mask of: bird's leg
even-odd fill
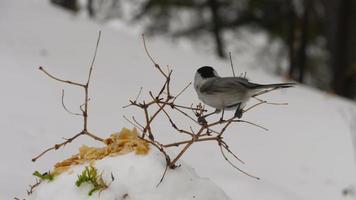
[[[224,107],[222,110],[222,115],[220,119],[221,123],[223,121],[224,113]]]
[[[242,117],[243,111],[241,107],[241,103],[239,103],[236,110],[234,114],[234,117],[237,117],[239,119]]]
[[[207,124],[207,120],[206,122],[205,118],[211,115],[216,114],[221,112],[221,110],[217,109],[213,112],[208,114],[198,117],[198,123],[204,125],[202,124]]]

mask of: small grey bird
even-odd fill
[[[212,114],[221,112],[221,110],[229,110],[236,109],[234,116],[238,118],[242,117],[243,110],[242,110],[246,103],[251,97],[264,90],[269,89],[275,89],[293,87],[296,83],[287,83],[269,84],[263,85],[249,82],[246,78],[238,77],[220,77],[217,73],[212,67],[208,66],[203,66],[197,70],[195,75],[194,82],[194,87],[197,93],[199,99],[204,103],[216,109],[215,112],[203,116],[198,119],[199,123],[206,122],[204,118]]]

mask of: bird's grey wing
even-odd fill
[[[241,93],[247,92],[250,83],[245,79],[241,78],[233,77],[225,77],[223,78],[218,78],[209,80],[202,85],[200,89],[200,92],[208,94],[228,93],[243,92]]]

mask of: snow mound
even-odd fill
[[[147,155],[138,155],[133,152],[123,155],[118,155],[114,157],[106,157],[101,160],[95,161],[94,166],[97,169],[98,173],[102,173],[102,177],[105,183],[108,183],[108,188],[99,192],[95,192],[90,197],[88,193],[91,189],[89,184],[85,184],[79,187],[75,184],[79,176],[85,168],[91,164],[88,163],[75,166],[55,177],[54,181],[41,183],[30,197],[29,200],[86,200],[90,199],[111,200],[168,200],[166,199],[175,200],[217,200],[225,200],[229,199],[225,193],[209,179],[199,177],[192,168],[183,163],[181,166],[173,170],[168,170],[161,184],[157,186],[165,169],[165,157],[156,149],[152,147]],[[112,175],[114,179],[112,182]]]

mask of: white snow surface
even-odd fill
[[[96,161],[94,166],[100,174],[101,172],[104,182],[110,186],[102,191],[98,191],[89,196],[88,193],[91,189],[90,184],[83,184],[79,187],[75,186],[76,180],[88,164],[73,167],[57,177],[53,181],[46,183],[42,183],[29,198],[31,200],[64,200],[85,200],[89,199],[112,200],[120,199],[131,200],[145,200],[149,199],[160,200],[174,199],[179,200],[217,200],[227,200],[229,199],[223,191],[208,179],[198,177],[194,170],[184,164],[174,170],[169,170],[162,182],[158,185],[166,166],[164,156],[156,149],[151,149],[147,155],[137,155],[133,153],[111,157],[107,157],[101,160]],[[115,178],[112,182],[111,174]]]
[[[52,73],[69,80],[84,81],[87,75],[88,66],[92,57],[98,30],[102,30],[103,34],[93,73],[89,114],[89,127],[92,132],[104,138],[123,127],[132,127],[121,117],[135,115],[140,120],[142,115],[134,109],[123,109],[129,98],[135,98],[140,87],[144,86],[144,94],[139,99],[147,98],[148,91],[161,85],[163,80],[155,70],[144,52],[140,36],[123,25],[118,26],[101,24],[90,21],[83,15],[75,16],[50,5],[46,1],[26,0],[0,1],[0,31],[2,38],[0,42],[0,130],[1,134],[0,147],[0,199],[12,199],[16,196],[24,198],[27,185],[33,183],[35,179],[30,175],[36,170],[44,172],[50,170],[55,163],[75,153],[81,144],[96,145],[99,144],[85,137],[80,138],[63,149],[48,153],[33,164],[30,159],[54,144],[62,141],[62,137],[71,137],[82,129],[82,120],[78,117],[69,115],[63,109],[61,103],[61,89],[65,88],[65,102],[71,110],[78,111],[83,98],[80,89],[52,81],[37,69],[40,65]],[[289,102],[288,106],[263,105],[244,115],[243,119],[268,127],[268,133],[250,125],[241,123],[231,126],[224,136],[232,151],[236,152],[247,164],[236,163],[240,168],[261,178],[256,180],[243,175],[227,164],[221,155],[215,142],[199,143],[192,146],[182,158],[188,165],[193,167],[199,176],[208,178],[222,188],[231,199],[256,200],[300,200],[321,199],[325,200],[346,199],[353,198],[342,194],[342,190],[356,184],[356,175],[352,139],[355,134],[355,103],[300,85],[292,89],[276,91],[263,96],[264,99],[275,102]],[[197,68],[204,65],[214,66],[221,76],[231,75],[229,63],[195,51],[187,45],[175,44],[163,38],[156,38],[147,41],[151,54],[162,67],[168,65],[174,70],[172,82],[174,86],[173,92],[177,93],[192,79]],[[262,83],[280,82],[284,81],[252,66],[246,66],[237,53],[234,57],[235,65],[239,73],[246,71],[251,81]],[[173,141],[176,137],[169,123],[159,119],[154,126],[161,141]],[[199,103],[193,88],[189,88],[177,101],[181,104]],[[178,125],[189,129],[189,121],[180,115],[174,117]]]

